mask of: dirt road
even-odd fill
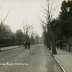
[[[59,66],[51,55],[47,48],[42,44],[38,44],[40,45],[33,45],[32,44],[31,49],[24,49],[24,47],[17,48],[15,49],[2,52],[0,52],[0,72],[62,72],[62,71]]]

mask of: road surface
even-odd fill
[[[47,48],[43,45],[41,44],[37,45],[32,45],[30,50],[28,49],[24,49],[24,47],[22,47],[10,50],[6,51],[4,51],[0,52],[0,72],[62,72],[61,68],[59,66],[51,55]]]

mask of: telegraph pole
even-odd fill
[[[52,54],[57,54],[56,49],[56,48],[55,44],[56,46],[55,41],[55,35],[54,31],[51,30],[50,25],[51,20],[50,9],[49,0],[47,0],[48,2],[48,15],[46,16],[48,16],[47,20],[48,18],[47,22],[48,20],[47,24],[48,22],[47,27],[48,31],[47,29],[48,33],[47,31],[48,35],[48,40],[50,47],[49,45],[50,49],[49,47],[50,51],[52,48]]]

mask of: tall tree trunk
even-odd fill
[[[57,54],[56,47],[55,36],[54,32],[51,32],[52,42],[51,40],[52,50],[52,54]]]
[[[52,41],[52,54],[57,54],[55,43],[56,42]]]
[[[50,31],[48,33],[48,46],[49,50],[51,50],[51,46],[50,41],[51,43]],[[49,30],[50,30],[50,29],[49,28]]]

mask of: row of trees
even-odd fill
[[[43,31],[44,38],[44,42],[46,46],[50,49],[52,49],[52,53],[54,54],[58,53],[56,51],[56,46],[59,45],[61,49],[62,47],[62,43],[64,43],[64,42],[68,44],[70,42],[68,42],[70,37],[72,37],[72,1],[68,0],[70,1],[66,1],[64,0],[61,5],[61,11],[57,19],[52,19],[50,14],[49,3],[48,6],[48,11],[47,20],[46,18],[47,22],[46,21],[45,25],[44,27],[44,22],[42,22],[43,24],[43,29],[44,33]],[[48,0],[48,4],[49,2],[49,0]]]
[[[19,44],[23,44],[25,42],[30,42],[31,44],[35,44],[35,39],[33,34],[31,33],[30,32],[31,26],[27,25],[25,26],[23,26],[23,31],[21,30],[17,30],[16,35],[18,45]]]
[[[24,43],[26,41],[30,42],[31,44],[35,44],[39,43],[39,41],[40,37],[36,34],[33,32],[33,28],[32,25],[27,24],[25,25],[24,23],[22,30],[20,29],[15,32],[17,33],[13,33],[8,25],[5,24],[5,20],[6,20],[10,12],[10,7],[7,14],[4,18],[5,19],[1,19],[0,28],[0,47],[5,46],[15,45],[19,44],[20,45]]]
[[[4,46],[11,45],[11,43],[14,44],[15,40],[14,42],[14,38],[15,34],[11,31],[10,27],[2,23],[0,25],[0,46]]]
[[[30,42],[31,44],[35,44],[42,43],[40,41],[41,37],[38,36],[40,35],[35,34],[32,29],[32,25],[27,25],[27,24],[23,26],[23,30],[20,29],[15,32],[17,33],[13,33],[10,28],[10,27],[5,24],[1,23],[0,26],[0,47],[4,46],[2,47],[6,46],[15,45],[23,45],[25,41],[26,42]]]

